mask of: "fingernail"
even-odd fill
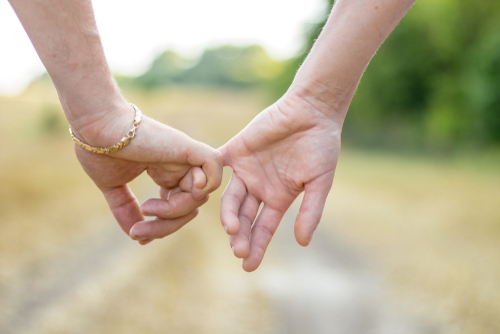
[[[227,226],[224,224],[223,226],[227,234]]]
[[[234,248],[235,250],[234,246],[235,245],[231,246],[231,248],[233,251],[234,253]]]
[[[314,234],[314,231],[309,238],[308,242],[308,246],[310,244]]]

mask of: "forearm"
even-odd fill
[[[334,114],[343,120],[360,79],[370,60],[377,50],[415,1],[414,0],[337,0],[322,32],[297,74],[290,90],[317,104],[319,108],[332,115]]]
[[[105,113],[119,109],[124,102],[111,74],[106,61],[100,38],[98,33],[90,0],[10,0],[11,5],[19,18],[31,40],[37,52],[53,81],[67,117],[74,130],[78,132],[83,128],[100,120]]]

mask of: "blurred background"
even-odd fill
[[[309,248],[300,248],[293,239],[293,223],[300,201],[294,204],[280,226],[261,267],[254,273],[245,273],[232,253],[219,220],[220,197],[231,171],[226,168],[223,186],[211,196],[198,217],[176,234],[142,247],[129,240],[115,223],[100,192],[85,175],[74,156],[65,119],[52,84],[7,1],[0,3],[0,286],[0,333],[500,333],[500,1],[418,1],[376,54],[361,81],[344,125],[342,150],[335,179],[318,232]],[[256,115],[284,93],[319,32],[334,1],[255,1],[251,3],[225,0],[180,2],[122,1],[93,1],[108,61],[125,96],[147,114],[217,148],[237,133]],[[131,184],[140,201],[157,195],[157,187],[145,176]]]

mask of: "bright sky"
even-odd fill
[[[108,61],[114,72],[133,75],[143,72],[155,56],[166,48],[173,48],[186,56],[197,56],[205,47],[227,43],[238,44],[258,43],[262,45],[275,57],[280,58],[289,57],[298,51],[303,41],[302,37],[306,24],[318,21],[324,10],[325,0],[191,0],[187,1],[129,0],[94,0],[93,2],[98,26]],[[15,94],[22,90],[31,79],[45,70],[8,1],[0,1],[0,94]]]

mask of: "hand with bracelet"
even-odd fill
[[[179,217],[175,224],[162,224],[161,220],[136,224],[131,231],[132,236],[146,243],[150,239],[168,234],[193,217],[207,195],[220,184],[222,155],[225,163],[233,168],[233,175],[223,195],[221,206],[221,220],[231,238],[231,245],[236,256],[242,258],[244,270],[253,271],[260,265],[267,247],[284,214],[301,192],[306,191],[295,223],[295,235],[299,244],[307,246],[320,220],[327,196],[332,184],[339,152],[342,127],[350,103],[364,70],[374,53],[416,0],[337,0],[325,27],[288,91],[280,100],[260,114],[243,130],[217,152],[177,131],[145,117],[141,123],[141,133],[124,148],[113,153],[111,158],[77,147],[77,155],[84,168],[104,193],[116,218],[126,231],[142,217],[138,204],[126,184],[145,170],[162,186],[161,198],[179,199],[179,205],[161,200],[150,200],[143,205],[142,211],[166,219]],[[132,125],[132,109],[120,95],[107,67],[93,17],[90,1],[58,0],[49,6],[43,2],[10,0],[55,84],[75,138],[90,146],[109,147],[120,141]],[[192,193],[187,195],[181,191],[190,189]],[[262,202],[263,209],[256,215]],[[68,28],[60,32],[59,27]]]
[[[75,141],[75,152],[83,168],[103,193],[116,219],[124,231],[141,244],[145,244],[153,238],[161,238],[174,232],[196,216],[199,207],[208,200],[208,194],[220,186],[222,175],[222,154],[216,150],[192,139],[185,134],[143,115],[138,123],[136,109],[123,98],[108,68],[95,22],[90,0],[25,1],[21,0],[10,0],[11,4],[23,25],[48,72],[56,88]],[[140,206],[127,184],[145,171],[160,187],[160,199],[150,199]],[[107,154],[101,148],[113,147],[117,147]],[[145,222],[144,215],[158,217]],[[131,129],[135,129],[133,138],[127,135]]]

